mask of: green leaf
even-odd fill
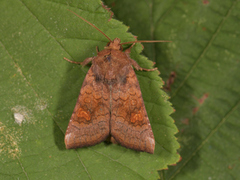
[[[175,163],[179,160],[179,156],[176,152],[179,146],[174,135],[178,132],[173,119],[169,116],[173,111],[167,95],[160,89],[163,83],[157,72],[136,72],[141,88],[144,100],[156,141],[155,154],[150,154],[127,149],[119,145],[102,143],[92,147],[82,148],[75,150],[65,150],[64,135],[78,96],[80,88],[89,67],[82,67],[63,60],[63,56],[76,61],[82,61],[88,57],[96,56],[96,45],[102,50],[108,41],[101,33],[71,13],[66,9],[71,9],[98,27],[112,39],[118,37],[124,42],[135,40],[133,35],[126,32],[128,28],[120,22],[113,19],[108,23],[110,13],[102,7],[100,1],[79,0],[73,1],[53,0],[49,1],[15,0],[1,0],[0,5],[0,61],[1,65],[0,82],[0,159],[0,179],[155,179],[159,177],[157,170],[165,168],[169,165]],[[140,54],[143,47],[138,43],[132,50],[131,57],[137,61],[143,68],[151,68],[153,63]]]
[[[173,0],[165,1],[128,1],[123,0],[121,1],[106,1],[114,12],[116,18],[130,26],[130,30],[133,34],[138,35],[138,39],[171,40],[173,43],[164,43],[145,46],[144,54],[154,60],[160,70],[162,78],[166,81],[173,70],[176,74],[176,78],[171,87],[170,99],[176,111],[172,116],[179,128],[178,139],[181,145],[180,153],[182,160],[177,165],[159,173],[163,179],[198,179],[238,179],[240,175],[239,169],[240,165],[239,156],[240,140],[240,104],[240,66],[239,59],[240,55],[239,51],[240,43],[240,25],[239,21],[240,17],[240,4],[239,0],[222,1],[201,0],[197,1],[186,0],[180,1]],[[128,11],[123,9],[127,7]]]

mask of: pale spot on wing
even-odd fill
[[[153,138],[149,137],[147,137],[146,140],[146,146],[147,150],[146,148],[147,152],[154,154],[152,153],[154,153],[155,145],[155,140]]]
[[[155,140],[153,138],[149,137],[148,136],[147,141],[153,146],[155,146]]]
[[[70,134],[65,135],[65,142],[69,142],[70,138],[71,140],[72,133],[68,133]]]

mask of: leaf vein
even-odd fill
[[[238,100],[238,101],[230,110],[222,119],[216,126],[215,128],[211,130],[211,131],[208,135],[196,149],[191,154],[186,160],[178,169],[169,179],[173,179],[179,172],[180,174],[181,168],[182,170],[184,166],[185,168],[185,166],[196,154],[206,143],[220,127],[225,123],[227,119],[237,108],[240,104],[240,100]]]
[[[172,97],[173,99],[180,90],[186,82],[190,76],[193,72],[194,70],[200,62],[202,58],[206,53],[208,49],[209,49],[212,44],[212,43],[220,31],[223,25],[227,18],[228,17],[229,17],[234,7],[236,7],[237,0],[234,1],[236,2],[233,2],[232,6],[231,6],[226,14],[222,19],[222,20],[219,25],[215,32],[212,36],[212,37],[209,41],[206,46],[203,50],[201,54],[200,54],[198,58],[192,66],[183,80],[180,84],[175,91],[175,92],[172,93]]]
[[[116,162],[123,166],[124,167],[128,168],[130,170],[140,177],[140,178],[145,179],[144,177],[134,170],[127,166],[123,164],[117,160],[114,159],[102,153],[95,150],[92,150],[95,152],[103,156],[108,158],[109,159],[114,162]]]

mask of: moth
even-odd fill
[[[94,57],[90,57],[81,62],[77,62],[64,58],[67,61],[84,66],[91,62],[92,64],[86,75],[82,85],[78,99],[67,128],[65,136],[65,144],[67,149],[78,148],[96,145],[110,137],[112,141],[117,143],[127,148],[139,151],[144,151],[150,153],[154,153],[155,145],[154,137],[146,110],[144,104],[138,80],[134,71],[133,66],[136,70],[153,71],[158,68],[150,69],[146,69],[139,66],[136,61],[130,58],[131,49],[136,42],[154,42],[152,41],[137,41],[122,43],[118,37],[112,40],[99,29],[95,26],[74,12],[70,11],[95,28],[109,40],[107,46]],[[132,43],[132,46],[123,52],[122,44]],[[167,42],[165,41],[153,41],[156,42]]]

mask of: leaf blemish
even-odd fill
[[[39,99],[35,104],[35,109],[39,111],[42,111],[47,108],[48,104],[47,106],[47,101],[44,99]]]
[[[14,116],[15,122],[21,126],[22,122],[25,120],[24,116],[20,113],[14,113]]]
[[[21,126],[22,124],[23,123],[28,122],[26,123],[31,123],[29,122],[33,123],[32,111],[26,108],[25,106],[18,105],[16,106],[11,109],[13,113],[14,118],[16,123]]]
[[[17,131],[15,131],[15,128],[11,129],[6,127],[1,121],[0,124],[0,154],[3,155],[7,156],[7,157],[12,159],[19,158],[19,157],[21,154],[21,150],[19,147],[18,142],[19,142],[21,137],[21,133]]]

